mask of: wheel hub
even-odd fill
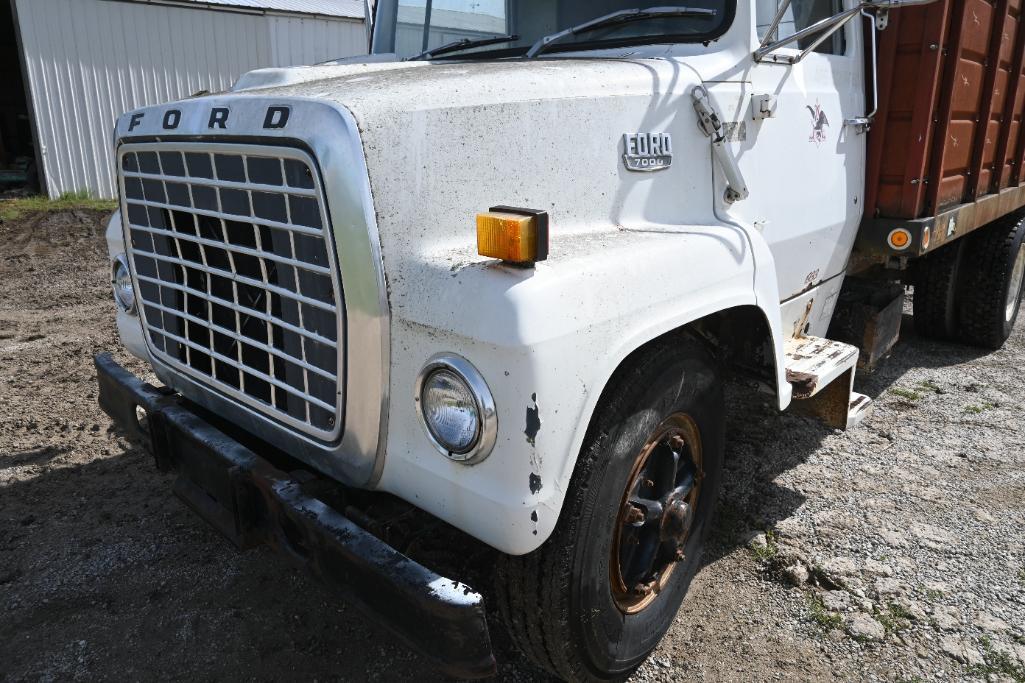
[[[661,538],[663,542],[673,544],[681,553],[689,532],[692,518],[691,507],[685,499],[675,498],[667,505],[661,521]]]
[[[1012,321],[1017,310],[1019,300],[1025,279],[1025,243],[1020,247],[1014,262],[1009,285],[1005,311],[1005,319],[1008,323]]]
[[[686,558],[685,551],[693,526],[703,478],[701,442],[697,426],[692,418],[682,413],[677,413],[666,419],[654,432],[636,456],[631,476],[624,493],[617,518],[610,567],[610,579],[613,597],[620,610],[627,614],[639,612],[651,604],[666,584],[676,564]]]

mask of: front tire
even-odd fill
[[[499,608],[514,643],[533,662],[555,675],[570,681],[609,681],[625,679],[655,648],[672,623],[700,563],[702,548],[712,523],[721,481],[724,441],[724,408],[721,382],[714,359],[701,343],[688,336],[680,335],[661,341],[627,361],[613,378],[589,428],[554,535],[539,550],[522,557],[501,556],[496,573]]]

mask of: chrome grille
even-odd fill
[[[311,157],[296,149],[241,145],[164,142],[123,146],[119,156],[124,225],[135,278],[138,302],[150,350],[158,361],[294,428],[323,439],[333,438],[340,432],[342,400],[338,379],[343,360],[341,290],[319,178]]]

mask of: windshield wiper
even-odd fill
[[[488,46],[489,45],[515,41],[519,39],[519,35],[500,35],[491,37],[475,39],[465,38],[442,45],[425,51],[415,56],[408,58],[408,61],[414,61],[432,58],[432,57],[468,48]]]
[[[567,37],[596,30],[607,27],[655,18],[678,17],[690,17],[711,19],[717,17],[717,10],[704,8],[672,7],[653,7],[645,9],[631,9],[618,11],[589,21],[568,29],[542,37],[526,53],[526,58],[533,58],[548,50],[555,43]]]

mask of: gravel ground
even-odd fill
[[[1025,338],[1019,329],[1003,351],[990,354],[916,338],[907,319],[902,343],[876,373],[859,377],[859,390],[875,398],[875,412],[862,427],[842,434],[805,419],[754,406],[732,417],[722,517],[705,562],[668,638],[635,676],[636,681],[822,679],[1025,681],[1025,433],[1023,425]],[[147,369],[118,349],[99,214],[73,212],[31,216],[0,226],[0,585],[0,673],[6,679],[271,679],[436,680],[425,664],[315,582],[267,551],[238,554],[170,494],[171,477],[155,472],[148,457],[117,435],[97,406],[92,354],[106,349],[139,374]],[[543,680],[510,651],[495,624],[501,680]]]

